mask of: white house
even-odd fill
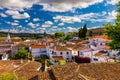
[[[33,57],[40,57],[41,54],[43,54],[47,55],[46,48],[46,46],[42,45],[31,45],[29,49],[30,49],[31,55]]]
[[[9,55],[9,51],[0,51],[0,59],[3,60],[8,60]]]
[[[93,55],[93,62],[108,62],[109,57],[105,55],[107,54],[100,52],[99,52]]]
[[[49,47],[48,51],[51,61],[53,60],[54,56],[58,57],[56,56],[60,57],[64,57],[62,58],[67,61],[72,61],[72,51],[68,49],[64,46],[55,46],[53,47]]]

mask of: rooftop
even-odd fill
[[[30,62],[16,70],[15,72],[19,78],[20,77],[21,77],[25,79],[26,80],[37,80],[35,79],[40,80],[51,80],[49,75],[48,72],[42,72],[38,70],[40,68],[41,64],[38,62],[34,62],[32,61]]]
[[[46,48],[46,46],[44,45],[33,45],[29,47],[33,48]]]
[[[2,74],[4,72],[11,72],[17,68],[25,64],[27,61],[23,61],[23,63],[21,63],[21,60],[0,60],[0,74]]]
[[[65,46],[55,46],[50,48],[53,49],[57,51],[71,51]]]
[[[120,79],[119,75],[120,75],[119,71],[120,71],[119,65],[120,67],[120,63],[96,63],[80,64],[72,63],[68,63],[68,64],[61,66],[56,66],[52,67],[52,70],[56,78],[56,79],[61,80],[65,80],[63,79],[68,80],[72,79],[79,80],[118,80]],[[65,74],[63,75],[61,77],[61,74]]]

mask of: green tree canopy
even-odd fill
[[[88,35],[91,37],[92,35],[93,37],[93,33],[92,30],[90,30]]]
[[[87,28],[86,24],[82,27],[84,28],[80,28],[78,34],[79,38],[84,39],[86,38]]]
[[[51,34],[50,37],[54,39],[55,38],[55,34]]]
[[[117,5],[117,16],[115,17],[117,17],[114,25],[112,25],[109,23],[104,25],[105,30],[105,34],[112,40],[109,45],[110,45],[111,49],[115,49],[120,50],[120,1]]]
[[[73,35],[69,34],[65,37],[65,40],[69,41],[69,40],[73,38]]]
[[[55,35],[56,39],[57,38],[65,36],[65,33],[64,32],[56,32]]]
[[[17,80],[17,76],[16,78],[15,74],[11,73],[2,73],[4,74],[0,75],[0,80]]]
[[[9,73],[5,72],[6,73],[2,73],[0,76],[0,80],[26,80],[22,78],[19,78],[15,75],[17,74],[12,73]]]
[[[23,49],[21,49],[15,54],[15,58],[18,59],[27,59],[28,57],[28,51],[22,48]]]

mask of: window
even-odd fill
[[[83,55],[82,51],[81,53],[80,51],[80,55]]]
[[[56,52],[54,52],[54,55],[56,55]]]
[[[52,54],[54,54],[54,51],[52,51]]]
[[[64,53],[60,52],[60,56],[61,55]]]
[[[98,61],[98,59],[96,58],[92,59],[95,61]]]
[[[69,52],[67,52],[67,55],[69,55]]]

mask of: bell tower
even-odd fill
[[[10,34],[8,33],[6,40],[6,42],[11,42]]]

